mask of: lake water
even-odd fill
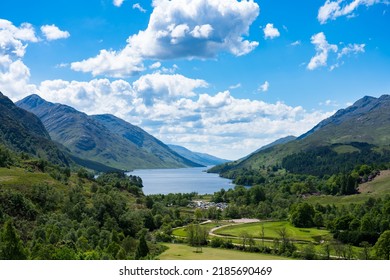
[[[142,178],[144,187],[143,190],[144,194],[157,194],[180,193],[187,193],[196,192],[199,194],[212,194],[222,188],[226,190],[234,187],[230,179],[220,178],[218,174],[203,172],[208,168],[202,167],[198,168],[163,169],[155,169],[135,170],[127,174],[129,174],[138,176]]]

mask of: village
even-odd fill
[[[224,202],[214,203],[216,202],[207,202],[199,200],[195,200],[197,201],[193,201],[188,204],[188,207],[193,208],[205,209],[209,209],[210,207],[214,207],[218,209],[223,210],[227,208],[228,204]]]

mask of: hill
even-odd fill
[[[338,111],[332,116],[324,120],[307,132],[296,139],[287,143],[270,147],[250,155],[246,159],[218,166],[210,171],[217,172],[226,177],[233,177],[245,170],[258,170],[271,167],[275,169],[284,168],[292,173],[318,175],[318,176],[329,175],[342,171],[353,169],[357,164],[379,164],[390,161],[390,95],[384,95],[378,98],[366,96],[355,102],[352,106]]]
[[[201,165],[208,166],[216,165],[228,162],[228,160],[219,158],[205,153],[194,152],[184,147],[176,145],[171,145],[170,143],[169,148],[173,150],[182,156],[188,159]]]
[[[127,170],[137,168],[170,168],[194,166],[199,166],[182,158],[174,153],[168,148],[144,131],[129,124],[112,116],[90,116],[75,109],[69,106],[48,102],[37,95],[31,95],[15,103],[20,107],[33,113],[39,117],[49,133],[52,139],[62,144],[74,155],[78,157],[113,167]],[[128,139],[142,139],[148,139],[148,145],[145,146]],[[155,141],[155,145],[150,144]],[[134,136],[130,135],[134,132]]]
[[[33,114],[16,106],[11,100],[0,92],[0,144],[2,144],[8,148],[16,152],[23,152],[49,161],[56,164],[65,165],[69,165],[68,157],[59,149],[55,143],[51,141],[49,134],[40,120],[40,119]]]
[[[191,160],[190,158],[184,157],[170,148],[170,147],[151,135],[147,133],[142,129],[112,115],[106,114],[102,115],[94,115],[90,117],[107,127],[110,131],[122,137],[152,155],[155,162],[162,161],[164,165],[163,167],[182,167],[186,166],[193,167],[200,167],[205,165]]]

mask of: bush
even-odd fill
[[[216,237],[214,237],[211,241],[210,246],[211,244],[211,247],[215,248],[219,248],[223,246],[224,242],[222,238]]]

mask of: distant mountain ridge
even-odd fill
[[[307,156],[309,152],[314,156],[319,156],[323,152],[327,151],[326,157],[332,154],[338,160],[343,157],[350,160],[352,153],[358,153],[360,159],[364,162],[364,158],[361,152],[379,153],[386,154],[390,149],[390,95],[384,95],[378,98],[367,96],[363,97],[347,108],[339,110],[332,116],[322,121],[307,132],[303,134],[296,139],[287,143],[269,147],[261,150],[250,155],[245,160],[237,161],[217,166],[210,171],[225,174],[231,174],[239,172],[245,169],[256,170],[263,167],[281,166],[286,162],[285,158],[289,157],[289,166],[296,161],[296,163],[303,163],[297,158]],[[317,163],[313,160],[313,164]]]
[[[182,156],[188,159],[201,165],[207,166],[211,166],[221,164],[229,161],[230,160],[223,159],[204,153],[194,152],[182,146],[169,144],[168,146],[173,150]]]
[[[16,106],[11,100],[0,92],[0,143],[17,152],[24,152],[31,155],[42,158],[56,164],[64,165],[68,165],[69,163],[67,156],[61,151],[51,139],[47,131],[39,118],[33,114]]]
[[[113,167],[127,170],[137,168],[171,168],[195,166],[200,166],[178,155],[172,151],[163,143],[144,131],[113,116],[107,115],[90,116],[66,105],[48,102],[37,95],[31,95],[15,103],[20,107],[33,113],[39,117],[49,133],[52,139],[62,144],[71,151],[71,153],[82,158],[98,162]],[[135,139],[145,139],[142,143]],[[130,136],[134,131],[134,137]]]

